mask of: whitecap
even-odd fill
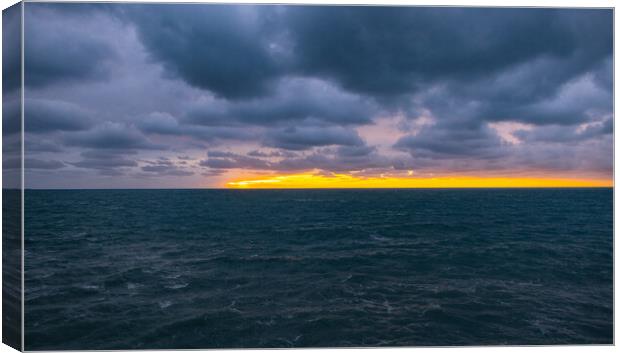
[[[349,274],[348,277],[341,281],[341,283],[344,283],[351,279],[353,276],[352,274]]]
[[[162,309],[164,309],[172,305],[172,302],[167,300],[165,301],[158,302],[159,307]]]
[[[180,277],[182,275],[178,274],[171,274],[164,276],[164,278],[169,279],[176,279]]]
[[[176,283],[174,284],[165,286],[165,288],[172,289],[179,289],[187,287],[190,284],[188,283]]]
[[[377,234],[371,234],[370,237],[375,240],[380,241],[387,241],[391,239],[384,237],[383,237]]]
[[[128,284],[127,282],[127,289],[129,290],[133,290],[141,287],[144,285],[138,284],[137,284],[129,282]]]
[[[383,305],[386,309],[387,313],[390,314],[392,313],[393,307],[392,307],[387,299],[385,299],[383,303]]]

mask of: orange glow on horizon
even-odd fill
[[[509,188],[564,187],[613,187],[613,180],[609,179],[546,178],[522,177],[486,177],[464,176],[418,177],[359,177],[345,174],[322,175],[318,174],[306,173],[302,174],[267,176],[236,180],[225,183],[227,188],[246,189],[255,189],[260,188],[264,189],[345,188]]]

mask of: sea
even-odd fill
[[[613,344],[613,188],[577,189],[428,189],[288,190],[25,190],[25,346],[26,350],[147,349],[424,346]]]

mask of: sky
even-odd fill
[[[553,187],[571,179],[577,183],[611,183],[613,171],[612,10],[597,9],[550,9],[375,7],[170,4],[65,4],[25,3],[25,183],[31,188],[149,188],[327,186],[511,186],[543,179]],[[19,79],[8,79],[4,89],[5,114],[19,114]],[[19,124],[4,123],[5,145],[19,135]],[[15,160],[3,159],[4,170],[19,168]]]

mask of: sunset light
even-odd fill
[[[613,187],[613,180],[599,179],[537,178],[485,177],[465,176],[421,177],[360,177],[344,174],[324,175],[308,173],[304,174],[296,174],[260,177],[253,179],[237,180],[226,183],[227,188],[248,189],[262,188],[266,189],[323,188],[512,188],[563,187]]]

